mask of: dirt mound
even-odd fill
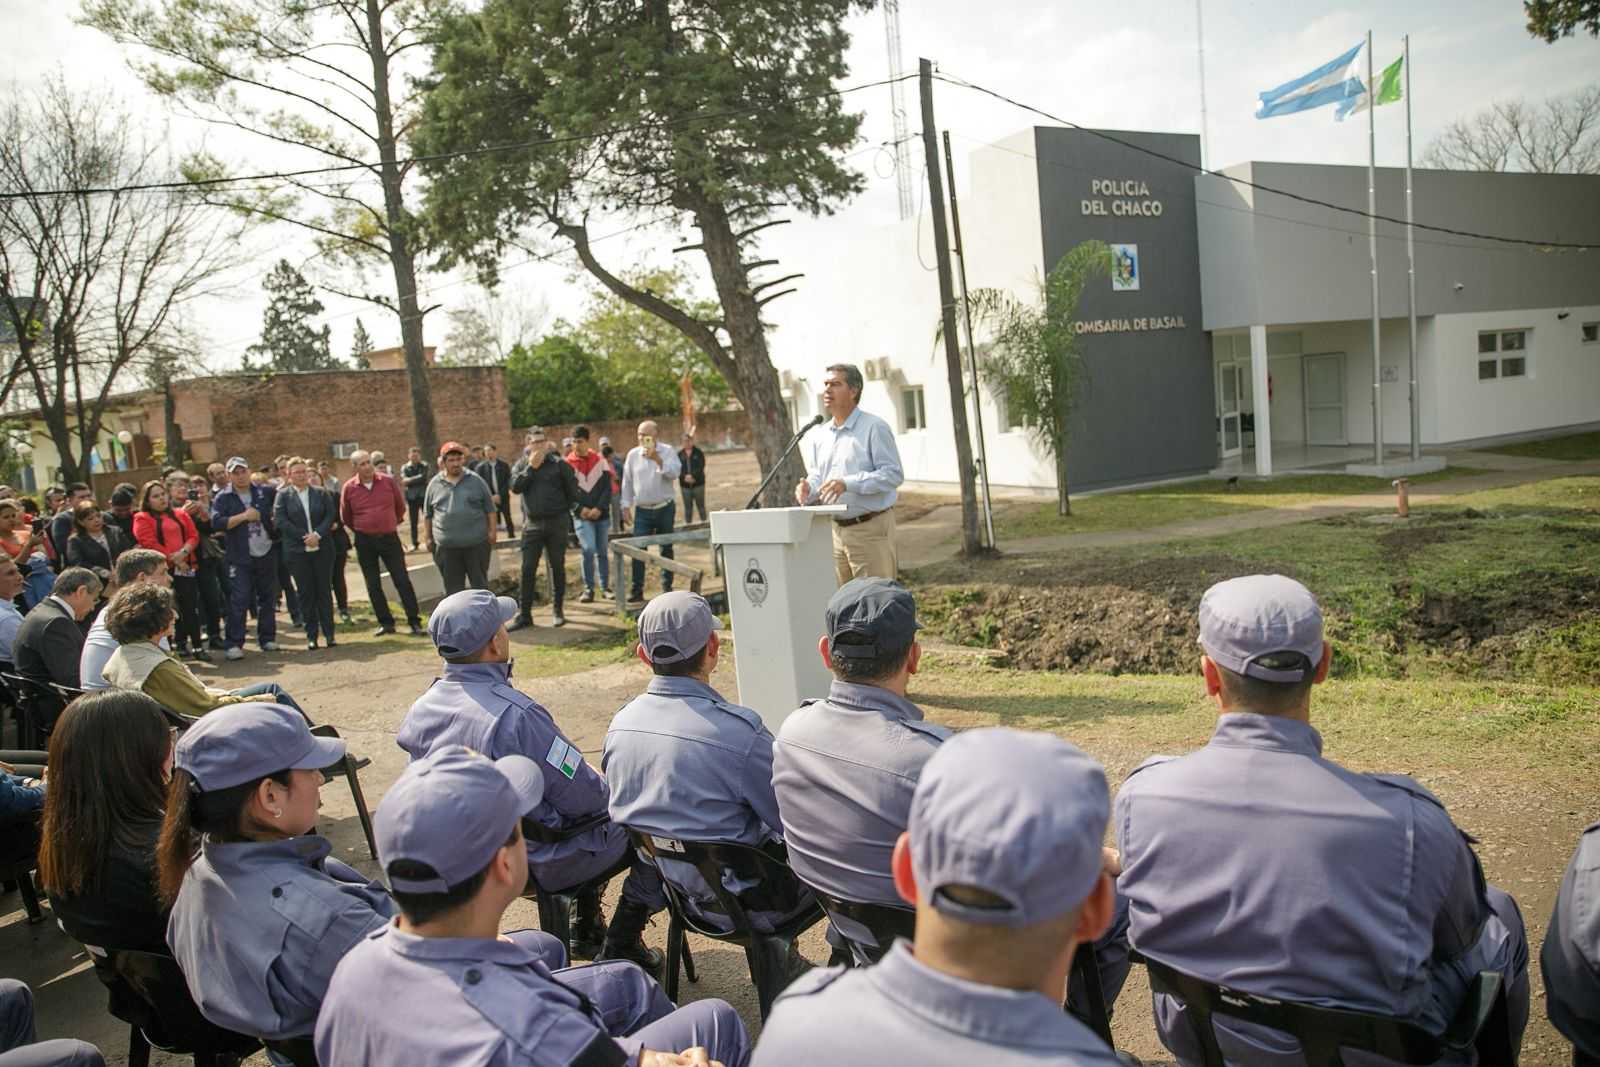
[[[1456,595],[1425,592],[1408,618],[1416,639],[1425,644],[1438,647],[1464,649],[1496,637],[1514,636],[1534,627],[1559,627],[1600,610],[1600,575],[1534,572],[1524,572],[1503,584],[1503,591],[1493,596]]]

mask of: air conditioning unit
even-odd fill
[[[887,379],[892,372],[889,357],[879,357],[866,360],[864,366],[864,375],[867,380],[881,381]]]

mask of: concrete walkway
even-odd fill
[[[1223,536],[1245,530],[1273,528],[1363,511],[1393,508],[1393,492],[1379,491],[1230,514],[1160,526],[1053,535],[1001,541],[1000,549],[1007,554],[1041,554],[1076,548],[1100,548]],[[1413,506],[1445,502],[1455,496],[1564,477],[1600,474],[1600,461],[1553,461],[1488,453],[1466,452],[1450,454],[1451,465],[1487,470],[1483,473],[1429,484],[1410,495]],[[901,566],[914,567],[940,562],[957,554],[961,519],[960,506],[956,504],[939,507],[919,519],[897,529]]]

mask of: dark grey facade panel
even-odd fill
[[[1073,419],[1069,452],[1069,485],[1080,490],[1201,473],[1216,466],[1217,452],[1210,346],[1201,321],[1201,293],[1194,176],[1199,163],[1199,138],[1194,135],[1107,131],[1119,140],[1181,161],[1170,163],[1085,131],[1038,127],[1035,132],[1044,256],[1047,270],[1080,242],[1091,239],[1137,247],[1138,288],[1116,291],[1108,278],[1092,280],[1079,307],[1079,320],[1108,324],[1106,331],[1083,334],[1084,375]]]

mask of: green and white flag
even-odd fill
[[[1377,76],[1376,106],[1397,102],[1402,99],[1403,71],[1404,56],[1397,59]],[[1375,95],[1364,90],[1350,100],[1348,109],[1341,109],[1336,114],[1336,118],[1342,121],[1347,115],[1360,113],[1366,110]]]

